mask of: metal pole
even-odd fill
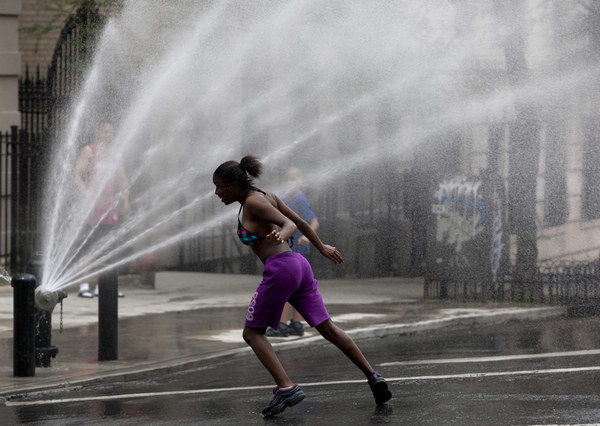
[[[116,270],[111,269],[100,274],[98,281],[99,288],[98,307],[98,361],[110,361],[118,359],[118,276]]]
[[[20,146],[18,142],[18,130],[17,126],[11,126],[11,143],[9,144],[11,156],[11,162],[10,166],[11,174],[11,184],[10,215],[11,231],[10,236],[11,262],[10,266],[12,271],[19,270],[18,266],[17,259],[22,258],[22,253],[19,236],[20,232],[21,216],[19,213],[19,206],[21,203],[21,197],[24,196],[23,191],[19,191],[19,186],[21,183],[19,161],[19,156]]]
[[[35,276],[28,274],[23,274],[12,277],[11,284],[14,289],[14,306],[13,315],[14,319],[13,330],[13,375],[19,377],[31,377],[35,376],[35,321],[34,295],[36,283]]]

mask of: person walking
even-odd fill
[[[283,198],[285,204],[289,207],[299,216],[309,224],[310,228],[314,231],[318,229],[319,223],[316,215],[312,208],[308,199],[301,189],[301,174],[299,169],[295,167],[291,167],[286,172],[284,176],[286,187],[286,191]],[[304,328],[301,315],[286,301],[277,331],[269,327],[264,335],[271,337],[304,336]],[[299,253],[308,259],[310,252],[310,242],[298,229],[293,236],[294,243],[291,245],[292,252]]]
[[[253,185],[254,179],[261,175],[263,165],[255,156],[247,155],[238,162],[233,160],[222,163],[213,173],[214,192],[226,206],[239,201],[237,234],[242,244],[248,245],[264,265],[263,279],[249,301],[242,337],[277,383],[272,400],[262,411],[263,417],[271,417],[302,401],[306,397],[301,388],[290,379],[265,334],[267,327],[277,328],[285,302],[289,302],[302,316],[310,326],[315,328],[323,337],[341,350],[365,375],[377,405],[383,405],[393,397],[385,379],[376,373],[351,337],[333,323],[326,309],[311,267],[305,257],[291,251],[288,241],[297,230],[301,231],[322,255],[336,264],[344,263],[339,251],[334,247],[323,243],[307,223],[295,213],[274,193],[260,189]]]

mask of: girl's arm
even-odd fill
[[[273,244],[280,244],[284,243],[293,236],[297,229],[296,225],[280,211],[276,208],[263,196],[249,196],[244,203],[244,209],[253,221],[258,221],[276,225],[280,229],[271,231],[265,238]]]
[[[88,145],[82,148],[76,161],[74,172],[74,180],[77,187],[82,194],[88,194],[88,189],[83,178],[85,174],[89,171],[89,165],[91,160],[92,154],[91,148]]]
[[[120,189],[121,197],[123,204],[123,210],[126,216],[131,215],[131,210],[129,200],[129,189],[128,180],[124,168],[123,164],[119,161],[118,165],[117,174]]]
[[[328,258],[337,264],[343,263],[343,259],[338,250],[334,247],[323,243],[311,226],[291,209],[280,199],[274,195],[277,202],[277,206],[279,211],[293,222],[297,228],[317,249],[324,256]]]

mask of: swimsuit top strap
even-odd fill
[[[241,212],[246,198],[248,194],[251,190],[259,192],[263,194],[264,195],[266,195],[266,192],[252,185],[248,187],[244,193],[242,202],[240,203],[240,207],[238,213],[238,219],[239,221],[239,216]]]
[[[252,185],[251,186],[250,185],[246,191],[245,196],[251,190],[253,190],[262,193],[263,195],[267,195],[265,191],[261,190],[261,189]]]

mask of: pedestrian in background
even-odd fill
[[[98,242],[116,229],[120,222],[118,211],[119,203],[122,203],[124,215],[130,214],[128,187],[128,182],[123,165],[113,154],[114,125],[109,122],[102,122],[96,132],[94,141],[81,149],[76,162],[74,173],[74,182],[85,203],[89,203],[88,209],[89,213],[85,221],[85,225],[80,237],[82,244],[81,251],[84,257],[84,262],[91,262],[89,253]],[[90,283],[87,281],[80,284],[79,297],[90,298],[94,296],[90,288]],[[98,284],[95,288],[95,296],[98,295]],[[123,293],[119,293],[119,297],[123,297]]]
[[[299,217],[306,221],[312,230],[316,231],[319,226],[318,220],[307,198],[301,189],[302,183],[299,169],[292,167],[286,171],[284,178],[286,183],[286,191],[284,195],[283,200],[287,206],[293,210]],[[301,314],[286,302],[279,325],[277,330],[271,328],[267,329],[265,335],[269,337],[286,337],[290,335],[303,336],[304,332]],[[310,252],[310,242],[307,237],[302,234],[300,230],[297,230],[293,237],[292,251],[300,254],[308,259]]]

